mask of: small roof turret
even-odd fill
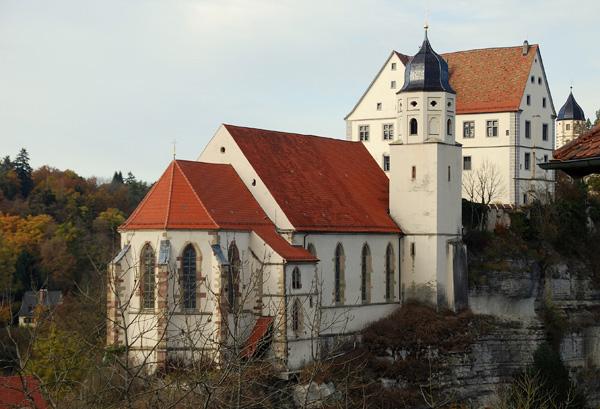
[[[585,121],[585,116],[583,111],[581,107],[577,103],[574,98],[572,92],[572,88],[570,93],[565,104],[561,108],[557,116],[557,120],[581,120]]]
[[[422,45],[419,51],[408,63],[405,70],[405,84],[399,92],[422,91],[443,91],[452,93],[456,93],[451,87],[449,83],[449,78],[448,65],[444,59],[433,50],[428,40],[427,33],[427,26],[425,26],[425,37]]]

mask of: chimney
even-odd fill
[[[523,43],[523,56],[526,56],[528,53],[529,49],[529,45],[527,40],[526,39]]]

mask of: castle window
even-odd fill
[[[394,266],[394,260],[393,249],[391,245],[392,244],[388,244],[386,251],[385,262],[385,295],[386,301],[393,301],[394,297],[393,288]]]
[[[417,102],[415,101],[413,101],[409,104],[413,107],[416,107],[417,106]]]
[[[309,243],[307,247],[307,251],[316,258],[317,257],[316,250],[313,244],[311,243]]]
[[[149,244],[146,244],[142,251],[141,270],[141,281],[140,286],[142,294],[142,308],[147,309],[154,309],[155,305],[154,300],[155,302],[155,252]]]
[[[471,170],[472,166],[471,156],[464,156],[463,159],[463,170]]]
[[[540,77],[538,77],[538,84],[541,85],[542,85],[542,78]]]
[[[531,154],[529,153],[525,153],[524,156],[524,169],[526,170],[530,170],[531,164]]]
[[[525,137],[526,139],[530,139],[531,137],[531,122],[529,121],[525,121]]]
[[[388,155],[384,155],[383,158],[383,170],[385,171],[389,171],[390,169],[390,158]]]
[[[474,121],[464,121],[463,124],[463,138],[474,138]]]
[[[566,129],[567,131],[570,130],[570,124],[566,124]]]
[[[487,137],[497,137],[498,135],[498,121],[496,120],[487,120],[486,123]]]
[[[548,155],[544,155],[544,161],[545,163],[548,162]]]
[[[335,251],[334,263],[335,277],[334,299],[336,303],[342,303],[344,296],[344,265],[345,259],[342,245],[338,244]]]
[[[410,121],[410,135],[416,135],[418,132],[418,124],[416,119],[414,118],[413,117]]]
[[[412,179],[415,179],[416,177],[416,166],[412,166],[412,174],[411,172]]]
[[[547,101],[546,97],[543,97],[542,100],[542,107],[545,108],[546,108]]]
[[[416,247],[414,242],[412,242],[410,246],[410,254],[413,258],[416,254],[416,250],[415,246]]]
[[[391,63],[391,70],[396,70],[396,63]]]
[[[529,107],[531,104],[531,97],[532,96],[528,95],[526,97],[526,103]]]
[[[535,83],[535,76],[531,76],[531,83]]]
[[[376,107],[377,111],[381,111],[382,109],[382,103],[378,102],[376,105]]]
[[[301,275],[300,271],[298,267],[295,267],[292,273],[292,289],[300,289],[302,288],[301,279]]]
[[[543,141],[547,141],[548,139],[548,124],[544,123],[543,125],[542,123],[542,139]]]
[[[396,88],[396,81],[391,81],[391,88],[394,89]]]
[[[238,307],[239,299],[239,273],[240,263],[239,252],[234,240],[229,247],[228,254],[228,259],[229,265],[227,271],[227,291],[229,306],[230,310],[234,310]]]
[[[448,178],[448,182],[452,181],[451,180],[451,166],[448,166],[448,174],[447,172]]]
[[[362,249],[361,260],[361,302],[365,303],[369,302],[370,298],[369,288],[370,282],[369,278],[371,266],[371,257],[370,250],[367,244],[365,244]]]
[[[452,135],[452,121],[453,120],[449,119],[447,121],[447,135]]]
[[[369,125],[360,125],[359,128],[359,135],[360,141],[369,141]]]
[[[196,291],[197,269],[196,263],[197,257],[195,249],[192,245],[188,245],[184,250],[182,262],[182,294],[183,298],[182,300],[184,309],[196,309]]]
[[[383,127],[383,139],[386,140],[392,140],[393,138],[393,124],[384,124]]]

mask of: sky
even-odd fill
[[[138,179],[152,183],[158,179],[173,158],[174,145],[177,159],[196,160],[222,123],[344,139],[346,117],[393,50],[412,56],[422,43],[427,8],[428,37],[436,53],[521,45],[525,39],[532,45],[538,43],[557,114],[571,90],[587,116],[593,119],[600,106],[600,53],[596,52],[600,31],[597,19],[600,3],[595,0],[572,1],[538,0],[427,0],[85,0],[0,0],[0,157],[15,157],[22,147],[27,149],[33,169],[44,165],[76,171],[80,176],[110,180],[115,171],[130,172]]]

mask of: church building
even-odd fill
[[[538,191],[554,191],[554,171],[542,171],[535,165],[550,159],[554,148],[554,120],[556,116],[539,48],[525,41],[522,46],[471,50],[442,54],[443,59],[448,66],[448,81],[455,94],[455,117],[449,119],[453,120],[452,129],[456,128],[456,141],[463,145],[462,166],[464,172],[476,172],[484,166],[494,169],[501,183],[494,201],[505,204],[521,205],[528,203],[528,194]],[[365,92],[345,119],[347,140],[362,142],[387,174],[392,171],[390,142],[408,137],[401,134],[399,119],[406,108],[399,105],[401,88],[409,76],[408,66],[412,58],[393,50]],[[442,128],[447,124],[437,124]]]
[[[449,80],[448,64],[434,52],[426,35],[420,50],[406,65],[406,79],[392,103],[398,107],[389,153],[390,168],[386,173],[363,142],[226,125],[222,125],[196,161],[174,160],[128,220],[120,227],[122,250],[111,264],[108,286],[108,344],[128,347],[139,362],[155,366],[175,357],[200,362],[207,360],[249,359],[260,354],[274,359],[283,371],[294,370],[334,350],[336,345],[353,340],[353,335],[367,324],[389,314],[410,296],[428,300],[441,308],[457,309],[467,304],[466,249],[462,242],[461,201],[462,146],[455,139],[457,94]]]

